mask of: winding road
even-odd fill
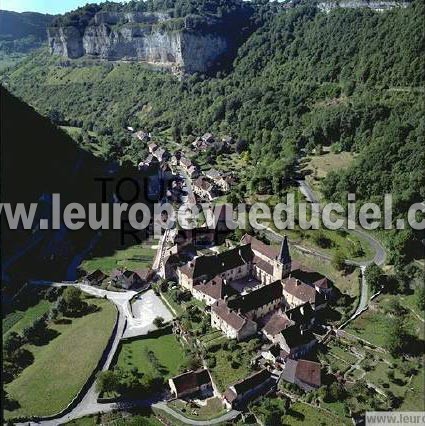
[[[381,243],[367,232],[361,229],[360,230],[356,224],[356,229],[349,229],[345,226],[342,228],[349,232],[359,236],[368,242],[374,251],[374,257],[372,260],[364,261],[358,261],[351,259],[346,259],[345,264],[352,265],[359,267],[361,271],[362,279],[359,303],[355,312],[350,318],[348,322],[356,318],[367,308],[369,299],[368,288],[365,276],[365,271],[368,266],[374,263],[381,267],[385,263],[386,253],[385,249]],[[300,190],[307,200],[308,202],[320,204],[319,200],[311,187],[305,179],[296,181]],[[304,247],[294,244],[294,247],[303,252],[317,257],[327,261],[331,261],[331,256],[320,252],[304,248]],[[263,230],[272,241],[281,241],[284,237],[272,229],[264,226]],[[353,223],[349,222],[350,227],[353,227]]]

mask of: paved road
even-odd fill
[[[178,420],[184,423],[184,424],[200,426],[204,426],[222,423],[232,420],[238,416],[241,412],[234,410],[232,410],[221,416],[217,418],[210,420],[206,421],[196,420],[189,419],[176,412],[167,406],[166,402],[162,401],[152,405],[152,406],[164,411]]]
[[[348,229],[344,227],[347,231],[359,236],[366,240],[373,249],[375,253],[373,260],[359,262],[351,259],[346,259],[346,263],[360,267],[362,278],[360,297],[359,304],[355,312],[349,320],[350,321],[356,318],[368,305],[369,300],[368,287],[365,276],[366,267],[373,263],[381,266],[385,263],[386,255],[385,249],[379,241],[362,229],[360,229],[356,226],[357,229]],[[308,201],[312,203],[320,203],[309,183],[304,180],[297,180],[300,190],[305,196]],[[311,253],[316,255],[329,260],[329,256],[317,253]],[[355,224],[352,221],[348,221],[348,225],[353,228]]]
[[[352,227],[356,225],[356,229],[348,229],[345,226],[342,228],[356,235],[361,237],[366,240],[373,249],[375,253],[373,260],[361,262],[355,261],[356,260],[347,259],[347,264],[352,264],[358,266],[368,265],[372,263],[376,263],[379,267],[385,263],[386,253],[385,249],[380,242],[363,229],[359,229],[357,224],[356,224],[349,220],[348,224]],[[320,203],[318,198],[309,184],[306,180],[297,180],[300,190],[306,198],[310,203]]]
[[[153,323],[156,317],[162,317],[166,323],[172,321],[173,317],[169,310],[158,296],[157,297],[152,289],[138,296],[133,302],[132,307],[133,315],[127,321],[127,327],[124,334],[124,338],[134,337],[146,334],[151,331],[158,329]]]

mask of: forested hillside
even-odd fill
[[[384,192],[394,193],[398,213],[405,211],[407,205],[425,198],[425,162],[423,83],[425,68],[423,57],[425,10],[424,1],[417,0],[408,8],[379,13],[364,9],[336,9],[326,14],[309,5],[275,13],[265,2],[258,3],[255,18],[261,26],[241,47],[230,73],[219,72],[215,78],[195,75],[180,80],[167,73],[153,72],[143,64],[101,63],[86,60],[66,61],[41,53],[33,56],[17,67],[4,72],[1,79],[15,93],[60,124],[80,127],[85,130],[78,137],[82,145],[92,149],[94,142],[100,155],[138,162],[145,152],[124,131],[127,125],[157,131],[171,127],[176,134],[187,135],[209,131],[233,135],[247,142],[250,162],[256,165],[254,175],[240,187],[241,191],[269,192],[280,193],[285,191],[283,176],[292,177],[295,159],[303,147],[310,152],[317,146],[330,145],[337,151],[354,151],[358,153],[357,159],[348,171],[331,174],[324,184],[324,193],[331,199],[344,199],[348,190],[356,192],[359,198],[380,200]]]
[[[40,47],[42,43],[47,40],[47,33],[46,28],[53,20],[55,16],[45,14],[30,12],[20,13],[0,10],[0,50],[7,53],[16,52],[26,52],[34,48]]]
[[[33,50],[40,48],[47,41],[47,31],[46,27],[53,21],[54,16],[45,14],[30,12],[19,13],[10,11],[0,10],[0,67],[17,62],[26,54]]]
[[[15,230],[11,230],[3,213],[1,217],[1,264],[3,299],[17,291],[21,282],[25,282],[29,277],[43,279],[62,279],[75,273],[80,253],[89,253],[97,240],[103,241],[100,250],[107,254],[122,245],[120,232],[112,230],[99,233],[86,226],[76,231],[67,230],[64,226],[59,230],[40,230],[39,223],[41,218],[52,219],[52,194],[60,194],[62,210],[68,203],[77,202],[83,205],[102,202],[102,191],[97,179],[106,177],[118,180],[124,177],[144,178],[135,168],[119,167],[94,156],[82,149],[65,133],[24,103],[1,88],[1,191],[2,203],[10,203],[14,211],[16,203],[24,203],[28,206],[32,203],[39,203],[32,229],[25,229],[21,226]],[[113,184],[106,193],[106,199],[112,199]]]

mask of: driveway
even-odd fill
[[[173,316],[159,297],[155,294],[153,290],[150,290],[138,296],[137,296],[132,305],[132,311],[133,315],[127,318],[127,327],[123,336],[125,338],[138,336],[146,334],[149,332],[157,329],[153,322],[156,317],[162,317],[166,323],[173,319]]]

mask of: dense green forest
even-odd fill
[[[408,8],[379,13],[364,9],[336,9],[327,14],[319,12],[314,5],[302,5],[287,11],[265,1],[256,3],[253,18],[258,28],[240,48],[231,72],[218,72],[216,76],[192,75],[179,79],[166,72],[154,72],[143,64],[102,63],[85,59],[70,61],[50,56],[45,52],[37,53],[18,66],[3,72],[1,79],[12,91],[59,124],[84,128],[78,137],[83,146],[98,145],[100,154],[105,157],[138,162],[146,153],[125,130],[126,126],[149,129],[154,132],[170,128],[184,137],[209,131],[232,135],[246,142],[250,162],[255,166],[255,173],[240,187],[241,191],[284,193],[286,181],[293,176],[296,158],[304,150],[310,152],[316,147],[327,145],[338,151],[352,151],[358,153],[354,163],[348,170],[331,174],[323,184],[323,191],[330,200],[345,200],[347,190],[357,193],[358,198],[380,200],[385,192],[393,192],[398,214],[406,211],[407,206],[425,198],[424,88],[425,64],[423,59],[425,10],[424,1],[417,0]],[[184,8],[179,13],[206,11],[210,4],[221,5],[229,2],[189,1],[164,1],[164,5]],[[400,247],[414,236],[407,232],[397,234],[401,240]],[[218,8],[208,11],[217,15]]]

